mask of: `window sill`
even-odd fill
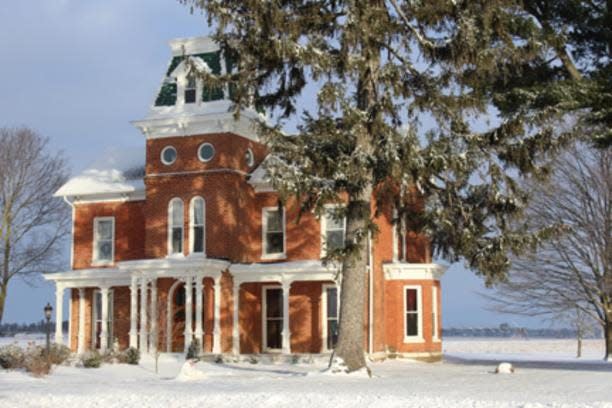
[[[421,337],[405,337],[403,342],[405,343],[403,344],[420,344],[425,343],[425,339]]]
[[[114,261],[92,261],[91,265],[94,267],[108,266],[112,266],[114,263]]]
[[[282,253],[278,254],[265,254],[261,256],[261,260],[283,260],[287,259],[287,257],[285,253]]]

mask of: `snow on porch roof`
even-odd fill
[[[114,149],[107,152],[81,173],[73,177],[56,192],[54,196],[63,197],[74,197],[116,194],[131,194],[144,192],[145,148],[130,148],[128,149]]]

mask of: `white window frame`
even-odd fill
[[[103,217],[95,217],[94,220],[93,237],[92,242],[93,246],[92,251],[92,265],[97,266],[106,265],[110,265],[114,263],[115,255],[115,216],[105,216]],[[97,238],[98,234],[98,223],[105,221],[111,221],[112,225],[112,231],[111,260],[100,260],[98,250],[98,242]]]
[[[321,258],[327,257],[326,241],[327,243],[327,218],[328,214],[327,214],[329,210],[333,210],[344,207],[343,205],[339,204],[326,204],[324,207],[324,213],[321,217],[320,225],[321,227],[321,249],[320,254]],[[345,215],[344,220],[344,227],[343,225],[344,238],[346,241],[347,220]]]
[[[91,348],[99,350],[99,348],[96,348],[97,334],[96,332],[98,320],[101,320],[102,316],[102,310],[97,311],[96,304],[96,297],[98,296],[102,297],[100,289],[94,289],[92,297],[92,305],[91,309],[92,315],[92,321],[91,328],[92,332],[91,337]],[[107,331],[108,339],[107,348],[112,350],[114,341],[114,296],[113,289],[108,289],[108,300],[109,304],[108,311],[108,327]]]
[[[200,196],[196,196],[191,199],[190,203],[189,212],[190,216],[189,229],[189,239],[190,243],[189,248],[189,253],[194,254],[206,256],[206,202],[204,198]],[[194,230],[196,226],[200,226],[203,227],[203,248],[202,252],[194,252],[195,238],[195,232]],[[195,225],[195,202],[201,199],[203,206],[203,215],[202,213],[203,224],[201,225]]]
[[[262,254],[261,259],[266,260],[275,260],[286,259],[287,248],[286,241],[287,243],[286,224],[286,212],[284,207],[263,207],[262,210]],[[267,216],[266,216],[268,212],[278,211],[282,211],[282,219],[283,241],[283,253],[268,253],[267,248],[267,241],[266,236],[268,231],[267,228]]]
[[[440,319],[438,307],[438,302],[439,290],[437,286],[433,285],[432,288],[432,340],[435,342],[440,342],[441,340],[439,334],[439,319]]]
[[[199,161],[203,163],[207,163],[211,161],[215,158],[216,154],[216,149],[214,145],[212,143],[208,142],[204,142],[198,146],[197,155]],[[210,146],[212,149],[212,155],[210,158],[206,159],[202,157],[201,153],[201,149],[206,146]]]
[[[330,352],[334,350],[329,350],[327,346],[328,340],[327,336],[328,330],[327,302],[327,289],[336,289],[337,293],[337,315],[338,322],[340,317],[340,289],[337,285],[333,284],[323,284],[322,289],[321,302],[320,302],[322,310],[322,337],[322,352]]]
[[[202,103],[202,99],[203,83],[201,79],[198,75],[194,73],[196,77],[196,99],[195,103],[185,104],[185,91],[187,88],[188,78],[190,71],[187,65],[186,61],[182,61],[179,65],[174,72],[176,76],[177,90],[177,99],[176,106],[198,106]]]
[[[262,352],[282,352],[282,339],[283,334],[281,332],[281,348],[275,349],[268,348],[267,341],[267,292],[270,290],[280,290],[284,298],[285,294],[281,285],[271,285],[263,285],[262,288],[262,338]],[[284,319],[288,317],[284,315],[284,309],[283,311],[283,316],[281,320],[284,324]]]
[[[402,318],[403,320],[403,329],[404,343],[424,343],[423,330],[423,309],[422,286],[418,285],[404,285],[403,288]],[[417,335],[413,336],[407,336],[406,314],[409,312],[406,309],[406,294],[407,290],[417,290],[417,325],[418,331]]]
[[[185,75],[185,79],[183,92],[183,96],[184,104],[187,105],[196,105],[198,101],[198,80],[197,76],[193,73],[190,72]],[[187,90],[193,90],[195,95],[194,98],[194,102],[187,103],[185,98]],[[193,78],[194,82],[194,87],[192,88],[189,87],[189,80],[190,76]]]
[[[175,197],[170,200],[168,204],[167,217],[167,253],[169,257],[176,256],[184,255],[185,250],[184,241],[184,203],[182,199]],[[173,219],[172,215],[173,205],[176,202],[180,202],[183,207],[183,216],[182,218],[183,222],[181,226],[182,234],[181,233],[182,244],[181,246],[182,252],[173,253],[172,242],[173,234]]]
[[[169,166],[177,162],[178,157],[178,153],[177,149],[173,146],[172,145],[168,145],[163,148],[160,154],[160,160],[164,165]],[[165,160],[164,155],[165,152],[170,149],[172,149],[175,151],[176,155],[174,161],[169,161]]]

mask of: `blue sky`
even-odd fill
[[[0,11],[0,126],[26,125],[49,137],[53,149],[64,151],[74,172],[79,172],[101,152],[116,147],[144,147],[144,137],[128,122],[144,117],[157,89],[170,56],[167,41],[173,38],[203,35],[207,30],[205,20],[200,14],[190,15],[188,8],[172,0],[21,0],[3,3]],[[485,310],[485,302],[476,292],[485,290],[480,279],[459,265],[453,265],[443,279],[443,317],[445,326],[496,326],[503,322],[538,326],[538,320],[496,314]],[[55,301],[52,286],[38,279],[30,284],[17,280],[10,285],[4,322],[28,322],[41,319],[44,304]]]

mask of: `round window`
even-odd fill
[[[252,167],[254,164],[255,160],[253,151],[250,148],[246,150],[245,156],[245,160],[248,167]]]
[[[161,161],[166,165],[170,165],[174,163],[176,161],[177,157],[177,152],[175,148],[171,146],[167,146],[162,150],[161,155]]]
[[[212,144],[208,143],[203,143],[200,147],[198,151],[198,156],[201,161],[206,162],[210,161],[214,156],[215,152],[215,150]]]

